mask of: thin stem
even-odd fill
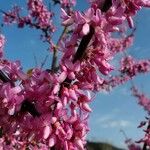
[[[119,131],[122,133],[126,140],[128,139],[128,138],[124,130],[122,129]]]
[[[1,9],[0,8],[0,13],[7,15],[7,13]]]
[[[48,58],[48,56],[47,54],[41,64],[41,69],[42,69],[44,65],[45,65]]]
[[[145,143],[144,141],[143,149],[141,150],[147,150],[147,146],[148,146],[146,141]],[[147,128],[147,130],[150,130],[150,121]]]
[[[57,66],[58,52],[58,47],[60,42],[67,30],[67,27],[65,27],[62,32],[59,38],[53,51],[53,56],[52,61],[51,70],[52,72],[56,72],[57,71],[56,68],[57,70]]]

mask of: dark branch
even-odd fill
[[[94,34],[95,31],[93,27],[91,25],[90,28],[90,32],[82,38],[82,39],[80,43],[76,53],[74,57],[73,62],[74,64],[77,60],[81,60],[83,57],[85,53],[85,51],[91,39]]]
[[[4,82],[4,83],[8,83],[9,82],[13,87],[14,85],[14,84],[9,77],[8,77],[3,73],[4,72],[0,70],[0,80]]]
[[[73,62],[74,64],[77,60],[81,60],[83,57],[85,53],[87,47],[95,32],[94,28],[91,26],[90,27],[90,32],[86,35],[83,37],[81,41],[74,57]],[[103,4],[102,8],[100,8],[102,12],[107,12],[112,5],[112,0],[105,0],[104,4]]]
[[[54,5],[59,4],[60,4],[60,0],[52,0],[54,4]]]
[[[41,115],[37,110],[35,107],[35,105],[27,100],[24,100],[22,104],[21,109],[20,111],[23,112],[28,112],[34,117],[39,117]]]
[[[148,150],[147,147],[148,146],[146,141],[143,146],[143,150]],[[150,121],[147,128],[148,133],[150,129]]]
[[[105,1],[101,9],[102,12],[107,12],[112,5],[112,0],[105,0]]]

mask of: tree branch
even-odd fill
[[[57,50],[58,52],[58,47],[60,42],[67,30],[67,27],[65,27],[62,32],[57,42],[53,52],[53,56],[52,60],[51,71],[55,73],[56,71],[57,73],[57,61],[58,57],[57,54],[58,56]]]
[[[90,30],[88,34],[84,36],[83,37],[76,52],[74,57],[73,62],[74,64],[77,60],[81,60],[83,58],[86,51],[86,49],[93,36],[95,32],[94,28],[91,26],[90,25]],[[102,6],[101,8],[100,6],[101,11],[103,12],[107,12],[112,5],[112,0],[105,0],[105,1]],[[67,86],[68,88],[68,86],[71,82],[71,80],[67,78],[66,79],[62,84],[63,86]]]
[[[37,110],[35,107],[35,105],[28,100],[27,99],[23,101],[20,111],[22,112],[26,112],[26,111],[30,113],[33,117],[39,117],[41,115]]]
[[[90,27],[90,31],[87,35],[83,37],[80,43],[78,48],[74,57],[73,62],[74,64],[77,60],[81,60],[83,57],[85,53],[85,51],[89,43],[92,38],[93,34],[94,36],[95,31],[93,27],[91,25]]]
[[[143,149],[141,150],[147,150],[147,146],[148,146],[146,142],[145,142],[143,146]],[[150,130],[150,121],[147,128],[147,130]]]

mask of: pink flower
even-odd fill
[[[1,33],[0,36],[0,59],[3,55],[3,50],[5,42],[5,38]]]

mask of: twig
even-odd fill
[[[147,147],[148,146],[146,141],[145,143],[144,141],[143,149],[141,150],[148,150]],[[147,128],[148,132],[150,129],[150,121]]]
[[[124,130],[122,129],[120,129],[121,134],[122,133],[126,140],[128,139],[128,138]]]
[[[58,51],[58,47],[60,42],[67,30],[67,27],[65,27],[62,32],[57,42],[53,51],[53,56],[52,61],[51,70],[53,73],[57,71],[56,68],[57,70],[57,61],[58,55],[57,57]]]
[[[46,55],[44,59],[41,64],[41,68],[40,66],[41,70],[45,64],[47,60],[49,55]]]
[[[39,67],[38,66],[37,58],[34,52],[33,54],[35,65],[35,67]]]

